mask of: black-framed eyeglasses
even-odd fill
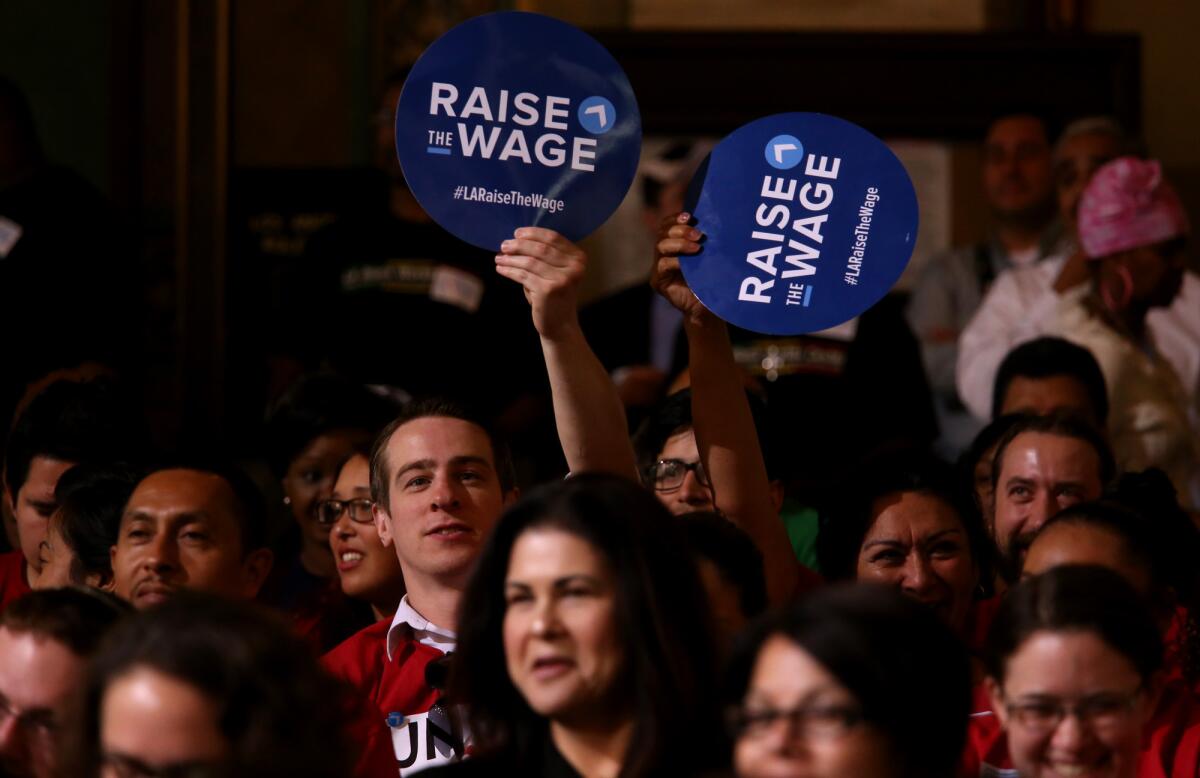
[[[803,705],[787,710],[753,706],[733,706],[726,711],[726,724],[731,735],[735,738],[758,738],[764,736],[780,721],[785,721],[789,732],[795,732],[805,738],[826,739],[840,737],[863,721],[862,712],[856,707],[844,705]]]
[[[660,492],[670,492],[680,488],[688,472],[692,471],[700,484],[707,488],[711,486],[707,473],[701,461],[690,463],[677,459],[661,459],[645,469],[644,474],[645,483]]]
[[[1127,723],[1144,688],[1140,683],[1136,689],[1128,693],[1103,692],[1072,702],[1050,697],[1039,697],[1011,702],[1006,701],[1005,707],[1014,722],[1027,731],[1042,734],[1054,731],[1068,715],[1072,715],[1083,725],[1094,731],[1107,731],[1122,727]]]
[[[372,508],[374,504],[372,500],[365,498],[357,498],[350,500],[327,499],[318,502],[316,506],[316,516],[319,523],[329,526],[337,522],[344,512],[348,511],[352,521],[362,524],[373,523]]]

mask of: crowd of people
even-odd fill
[[[822,465],[838,480],[803,493],[788,448],[844,450],[815,437],[779,439],[781,408],[740,368],[731,331],[692,294],[679,268],[701,249],[707,226],[676,209],[660,224],[650,285],[676,316],[687,359],[680,374],[659,376],[652,408],[634,407],[590,344],[576,298],[589,256],[548,228],[521,227],[494,254],[494,274],[524,296],[541,352],[562,468],[535,461],[503,433],[523,404],[500,404],[493,389],[525,380],[469,367],[504,363],[495,352],[443,374],[436,366],[505,339],[474,340],[466,318],[443,334],[410,315],[400,338],[378,338],[387,312],[377,310],[353,351],[417,377],[403,395],[368,386],[365,377],[325,370],[301,376],[266,409],[259,467],[207,452],[155,454],[146,420],[114,371],[62,369],[26,387],[7,434],[3,475],[9,552],[0,556],[0,774],[18,776],[324,776],[468,775],[951,778],[1033,777],[1194,778],[1200,775],[1200,529],[1200,309],[1195,276],[1184,271],[1189,222],[1162,170],[1106,119],[1073,123],[1053,145],[1042,120],[1019,114],[995,121],[985,144],[985,189],[998,217],[995,241],[935,258],[920,278],[908,312],[943,423],[938,441],[890,440]],[[410,221],[421,215],[398,177],[392,200]]]

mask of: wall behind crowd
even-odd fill
[[[552,0],[428,2],[424,0],[299,0],[285,4],[258,2],[234,4],[236,97],[234,149],[237,165],[299,167],[365,164],[370,156],[365,126],[372,98],[371,87],[396,63],[461,18],[499,8],[542,11],[587,28],[632,27],[636,29],[743,29],[761,27],[769,17],[771,29],[971,32],[1012,23],[1016,13],[989,10],[1023,3],[979,0],[871,0],[831,9],[826,3],[781,4],[760,0],[735,4],[673,0],[597,0],[587,3]],[[0,11],[0,69],[29,93],[45,146],[53,158],[77,170],[121,205],[112,131],[125,105],[113,101],[117,76],[127,80],[141,63],[130,61],[129,44],[112,28],[137,20],[145,31],[147,19],[132,19],[128,2],[73,0],[8,0]],[[1200,203],[1200,150],[1192,140],[1190,129],[1200,122],[1200,85],[1191,75],[1193,32],[1200,24],[1200,4],[1154,0],[1149,5],[1113,0],[1087,0],[1077,3],[1092,33],[1136,33],[1142,38],[1144,126],[1149,147],[1165,163],[1192,213]]]
[[[369,166],[378,86],[394,68],[412,60],[433,39],[464,18],[497,9],[540,10],[592,30],[763,30],[807,32],[967,33],[1007,30],[1075,37],[1078,29],[1096,33],[1135,33],[1141,36],[1144,129],[1150,149],[1165,165],[1191,213],[1200,213],[1200,151],[1189,136],[1200,114],[1200,85],[1190,78],[1189,31],[1200,25],[1200,4],[1156,2],[1157,10],[1113,0],[1044,3],[1021,0],[868,0],[831,9],[825,3],[779,3],[751,0],[731,6],[714,1],[650,0],[303,0],[282,4],[257,1],[192,5],[188,19],[180,16],[181,3],[154,3],[10,0],[0,8],[0,70],[29,94],[39,131],[50,158],[81,173],[113,202],[139,240],[139,258],[145,277],[142,345],[148,412],[166,436],[217,428],[239,412],[208,401],[215,392],[231,394],[227,352],[229,311],[248,302],[195,287],[212,262],[234,264],[229,277],[236,279],[238,256],[225,248],[235,241],[218,212],[188,214],[192,235],[179,236],[181,192],[239,195],[238,182],[193,166],[190,180],[181,180],[176,153],[180,56],[191,56],[191,93],[204,98],[209,40],[201,28],[224,10],[230,38],[212,53],[229,61],[228,147],[201,148],[186,161],[201,164],[219,151],[229,170],[345,170]],[[962,138],[937,145],[948,160],[938,172],[946,201],[955,204],[936,240],[957,245],[985,236],[989,225],[978,186],[978,143]],[[632,199],[613,218],[622,228],[600,232],[588,247],[607,261],[593,263],[583,293],[590,298],[640,281],[647,269],[639,205]],[[277,245],[296,244],[319,220],[286,225]],[[245,412],[261,408],[273,387],[252,394],[234,386],[246,398]],[[205,115],[205,104],[192,105],[192,121]],[[178,46],[181,35],[193,41],[190,53]]]
[[[111,90],[110,69],[114,60],[111,30],[115,20],[114,3],[77,0],[46,2],[39,0],[6,0],[0,8],[0,73],[14,80],[30,98],[43,145],[50,157],[84,175],[96,187],[112,197],[114,191],[111,126]]]
[[[1200,81],[1194,78],[1195,54],[1195,30],[1200,28],[1200,4],[1155,0],[1145,3],[1129,3],[1122,0],[1093,0],[1092,29],[1098,33],[1113,32],[1137,33],[1142,37],[1143,125],[1145,139],[1154,156],[1164,163],[1167,176],[1177,189],[1189,214],[1200,214],[1200,147],[1195,143],[1193,130],[1200,121]],[[1193,267],[1199,267],[1194,244],[1191,257]]]

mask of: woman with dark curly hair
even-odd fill
[[[467,705],[473,758],[441,769],[447,775],[693,775],[721,762],[723,744],[716,707],[708,695],[716,674],[712,631],[703,588],[677,523],[651,494],[632,481],[610,476],[584,474],[536,490],[508,511],[493,531],[464,596],[459,625],[459,641],[451,673],[451,696]]]
[[[269,613],[253,606],[183,591],[161,606],[135,614],[113,629],[95,656],[83,689],[78,746],[72,750],[78,762],[70,776],[198,775],[228,778],[327,778],[350,775],[351,755],[342,737],[345,716],[354,710],[342,687],[320,669],[310,649]]]
[[[839,508],[823,518],[817,549],[822,572],[830,579],[885,583],[932,609],[948,626],[972,646],[977,645],[977,604],[989,593],[991,580],[990,545],[976,503],[951,467],[927,455],[897,451],[872,457],[856,468],[853,482]]]

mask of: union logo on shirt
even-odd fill
[[[391,731],[394,752],[403,776],[435,766],[460,760],[465,752],[464,741],[470,738],[456,734],[456,729],[461,731],[461,726],[452,721],[448,711],[437,703],[429,712],[409,715],[392,712],[385,718]]]

